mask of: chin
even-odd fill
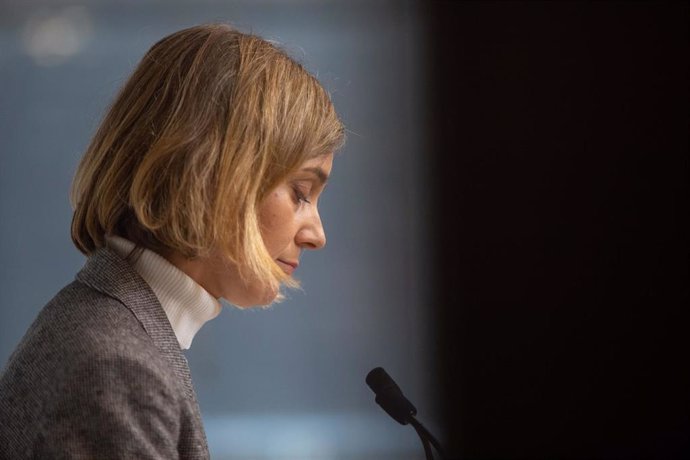
[[[282,299],[282,297],[279,290],[270,290],[270,292],[266,292],[264,297],[261,302],[256,305],[263,306],[268,306],[273,303]]]
[[[245,293],[245,295],[238,299],[236,295],[232,298],[225,297],[227,301],[240,308],[263,307],[268,306],[278,300],[282,299],[279,290],[269,289],[257,289],[252,292]]]

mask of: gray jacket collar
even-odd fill
[[[95,251],[89,256],[85,265],[75,278],[100,292],[118,300],[132,312],[161,353],[170,364],[184,387],[186,395],[196,401],[187,360],[180,349],[178,341],[167,317],[160,303],[147,283],[141,278],[130,264],[109,248],[105,247]]]

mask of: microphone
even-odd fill
[[[434,437],[415,417],[417,410],[413,404],[404,396],[401,390],[395,382],[382,367],[378,367],[371,370],[367,375],[365,380],[367,384],[376,395],[375,402],[387,413],[400,424],[404,425],[411,424],[419,436],[424,448],[425,454],[427,460],[433,460],[433,457],[429,443],[431,443],[443,459],[445,457],[439,442]]]
[[[410,422],[410,417],[417,414],[417,410],[407,398],[403,394],[401,390],[398,386],[382,367],[377,367],[369,372],[365,379],[367,384],[376,395],[375,402],[381,407],[394,419],[399,423],[406,426]]]

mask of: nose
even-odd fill
[[[308,216],[298,232],[296,236],[296,242],[298,246],[302,248],[315,250],[323,248],[326,243],[326,238],[321,219],[317,209],[314,207],[314,211]]]

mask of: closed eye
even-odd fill
[[[299,203],[304,203],[311,204],[311,202],[308,198],[306,193],[302,190],[300,188],[297,184],[293,188],[295,196],[296,201]]]

